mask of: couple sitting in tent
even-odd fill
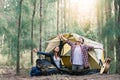
[[[60,35],[58,36],[61,41],[65,41],[67,43],[71,46],[71,56],[70,61],[72,65],[72,70],[75,71],[80,71],[84,69],[88,69],[89,68],[88,57],[88,52],[89,50],[98,49],[102,49],[100,48],[96,48],[92,46],[85,45],[84,43],[84,39],[81,37],[79,37],[78,41],[77,39],[75,43],[73,43],[66,38],[62,36],[64,35]],[[56,69],[60,69],[62,67],[61,63],[61,59],[59,55],[60,50],[60,46],[56,46],[53,50],[53,54],[46,53],[39,51],[35,49],[34,48],[34,52],[38,53],[36,54],[41,54],[47,56],[49,56],[51,59],[52,64],[53,64],[58,68]]]

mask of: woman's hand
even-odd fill
[[[36,53],[38,52],[38,49],[34,48],[32,51]]]
[[[59,38],[65,41],[67,41],[67,37],[66,39],[61,33],[59,36]]]
[[[62,34],[60,34],[58,35],[59,39],[62,39]]]

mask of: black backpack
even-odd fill
[[[58,72],[57,68],[52,64],[51,63],[51,62],[46,59],[37,59],[36,62],[36,67],[38,68],[42,71],[42,75],[46,75],[57,74]]]

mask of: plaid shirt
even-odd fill
[[[85,68],[88,67],[89,67],[88,58],[88,51],[94,49],[94,47],[92,46],[90,46],[82,44],[83,45],[80,45],[83,56],[83,64]],[[71,47],[71,62],[73,62],[73,59],[74,51],[76,47],[76,45],[68,40],[67,42]]]

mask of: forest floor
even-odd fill
[[[70,75],[56,75],[44,76],[34,77],[30,77],[28,73],[29,73],[27,70],[21,69],[21,71],[19,72],[23,73],[19,76],[16,76],[15,73],[15,69],[13,68],[6,67],[2,66],[4,67],[0,67],[0,80],[120,80],[120,75],[118,74],[105,74],[101,75],[97,73],[98,74],[86,75],[82,76]]]

